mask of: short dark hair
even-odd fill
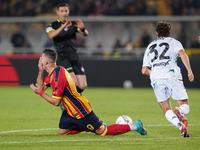
[[[57,9],[58,11],[59,7],[68,7],[69,9],[69,5],[66,3],[60,3],[57,5]]]
[[[168,37],[170,35],[170,31],[171,27],[170,23],[169,23],[165,21],[164,22],[160,21],[157,23],[157,25],[156,30],[158,34],[158,37]]]
[[[44,50],[43,51],[43,52],[45,55],[46,56],[54,62],[52,63],[55,63],[57,59],[57,52],[51,49],[46,49]]]

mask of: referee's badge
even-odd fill
[[[82,66],[81,68],[82,72],[85,72],[84,68]]]
[[[68,28],[64,28],[64,31],[68,31]]]

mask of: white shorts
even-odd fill
[[[181,100],[188,99],[188,96],[185,88],[183,84],[183,81],[182,81],[175,79],[158,79],[154,81],[151,84],[152,88],[153,86],[154,92],[158,102],[162,102],[165,101],[171,96],[173,100]]]

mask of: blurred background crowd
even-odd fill
[[[171,36],[179,40],[183,45],[187,49],[195,48],[199,49],[200,45],[197,37],[200,35],[200,19],[197,20],[187,21],[187,19],[183,21],[177,21],[173,19],[173,17],[199,17],[200,13],[200,0],[84,0],[7,0],[0,0],[0,53],[40,53],[43,48],[54,48],[52,40],[46,34],[45,29],[47,25],[56,19],[56,7],[59,3],[64,2],[68,3],[70,8],[70,15],[74,19],[83,17],[110,17],[114,18],[114,22],[106,18],[100,21],[88,20],[83,20],[84,23],[89,32],[89,36],[85,38],[77,34],[77,46],[80,53],[85,53],[91,55],[99,55],[119,57],[119,56],[126,55],[131,56],[130,54],[141,57],[144,50],[149,43],[156,38],[155,31],[155,26],[157,22],[154,17],[172,17],[172,27]],[[146,17],[147,21],[128,21],[133,17]],[[43,17],[44,21],[30,21],[35,19],[35,17]],[[6,22],[4,22],[4,18],[12,18],[13,19]],[[23,20],[19,21],[18,17],[22,18]],[[148,21],[149,18],[153,18],[152,21]],[[117,21],[120,16],[122,20]],[[127,16],[126,20],[122,19]]]
[[[157,15],[162,16],[183,15],[200,15],[200,0],[85,0],[87,1],[81,0],[65,0],[65,2],[69,4],[70,8],[70,14],[73,16],[121,16],[144,15]],[[0,0],[0,16],[32,16],[53,15],[57,5],[64,0],[5,0]]]

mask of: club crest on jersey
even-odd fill
[[[68,31],[68,28],[64,28],[64,31]]]

